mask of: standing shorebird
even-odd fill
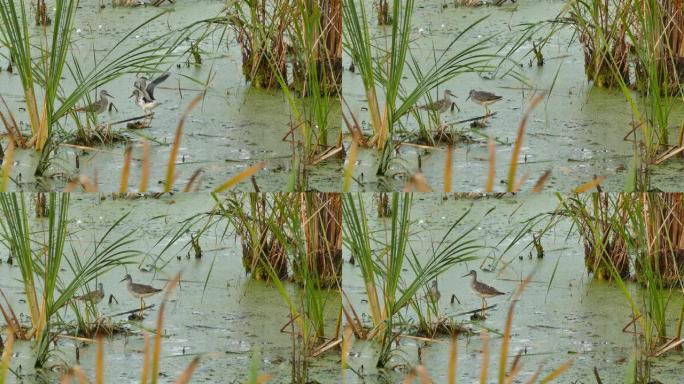
[[[94,113],[98,115],[106,111],[110,105],[108,98],[109,97],[113,98],[113,96],[109,94],[106,90],[101,90],[99,93],[100,98],[95,101],[87,106],[74,109],[77,112],[90,112]]]
[[[135,101],[137,105],[141,107],[146,117],[150,117],[153,109],[157,107],[159,104],[154,97],[154,90],[156,86],[166,80],[171,75],[168,73],[164,73],[147,83],[148,78],[142,77],[136,80],[134,84],[134,89],[131,97],[135,96]]]
[[[453,103],[454,106],[456,104],[451,100],[450,96],[457,97],[448,89],[444,91],[444,97],[431,103],[420,106],[416,108],[431,111],[435,111],[440,114],[445,112],[451,108]]]
[[[465,100],[472,99],[476,103],[481,105],[485,107],[486,112],[486,116],[489,116],[491,113],[488,106],[502,99],[502,97],[495,94],[489,92],[483,91],[470,90],[468,98]]]
[[[499,291],[493,287],[492,287],[477,280],[477,274],[475,270],[472,270],[467,274],[461,277],[471,276],[471,280],[470,285],[472,291],[481,298],[482,302],[482,310],[484,311],[486,304],[486,298],[493,297],[506,294],[503,292]]]
[[[75,300],[86,302],[91,302],[95,304],[99,303],[105,296],[103,287],[103,283],[98,283],[96,290],[88,292],[83,295],[74,297],[74,301]]]
[[[441,298],[441,294],[438,288],[438,285],[437,280],[433,280],[431,283],[427,296],[428,299],[434,303],[438,303],[439,299]]]
[[[144,307],[144,298],[151,296],[162,291],[162,289],[158,289],[151,286],[142,284],[134,283],[130,274],[126,274],[126,276],[120,282],[126,281],[128,292],[133,296],[140,299],[141,303],[140,312],[143,313]]]

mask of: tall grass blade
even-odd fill
[[[132,158],[132,146],[127,144],[124,154],[124,160],[123,167],[121,173],[121,180],[120,184],[119,193],[123,193],[127,192],[128,188],[128,180],[130,172],[130,165]]]
[[[167,167],[166,179],[164,192],[170,192],[175,180],[175,170],[176,160],[180,146],[180,144],[182,137],[183,129],[186,120],[189,114],[196,106],[204,96],[204,94],[198,94],[189,104],[182,116],[176,128],[174,140],[169,156]]]
[[[1,170],[2,174],[0,176],[0,192],[7,192],[9,183],[9,178],[11,170],[13,164],[14,146],[14,140],[9,136],[9,142],[4,154]]]
[[[447,379],[449,384],[456,384],[457,359],[457,337],[452,335],[449,351],[448,372]]]
[[[3,352],[1,356],[0,363],[0,384],[4,384],[6,382],[12,356],[13,348],[15,337],[11,327],[8,327],[7,337],[4,343],[4,347]]]
[[[241,172],[237,175],[220,185],[216,187],[213,191],[213,193],[219,193],[224,192],[230,189],[236,185],[248,179],[259,171],[265,167],[265,163],[261,162],[251,166]]]
[[[507,184],[507,192],[514,192],[516,183],[516,173],[521,149],[527,122],[532,112],[544,98],[544,94],[539,94],[533,98],[524,115],[520,122],[516,138],[511,157],[511,161],[509,169]]]

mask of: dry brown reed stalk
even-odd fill
[[[415,191],[423,193],[431,192],[431,189],[428,184],[423,174],[418,172],[411,176],[409,180],[405,185],[403,191],[406,192],[413,192]]]
[[[175,382],[175,384],[185,384],[189,383],[192,376],[192,375],[198,366],[199,364],[200,358],[198,357],[194,357],[191,362],[186,369],[179,377]]]
[[[164,192],[170,192],[175,180],[175,169],[176,159],[179,149],[185,122],[189,114],[196,106],[204,96],[204,94],[200,93],[191,101],[181,117],[176,129],[174,140],[170,153],[167,168],[167,172]]]
[[[0,343],[2,354],[0,358],[0,383],[4,383],[7,377],[7,373],[8,373],[13,350],[13,346],[15,338],[14,332],[12,331],[11,327],[8,327],[7,332],[7,337],[4,344]]]
[[[232,178],[217,187],[212,191],[215,193],[220,193],[226,191],[230,189],[236,185],[248,179],[259,171],[265,167],[265,163],[261,162],[263,163],[258,163],[249,167]]]
[[[91,181],[87,176],[83,175],[79,175],[74,179],[69,181],[69,182],[64,188],[63,192],[73,192],[78,186],[82,187],[85,192],[98,192],[99,190],[98,186],[97,186],[96,182]]]
[[[453,145],[449,143],[445,159],[444,176],[444,193],[451,193],[452,175],[453,150]]]
[[[480,377],[480,384],[487,384],[487,379],[489,368],[489,336],[486,329],[481,332],[482,346],[482,359]]]
[[[350,190],[353,173],[355,168],[358,155],[359,147],[359,135],[352,132],[352,141],[349,149],[348,154],[346,161],[347,163],[344,168],[343,175],[343,182],[342,191],[347,192]]]
[[[127,145],[125,149],[124,156],[124,161],[123,168],[121,172],[121,179],[119,193],[126,193],[128,189],[128,182],[130,171],[130,165],[132,158],[132,145]]]
[[[11,170],[13,164],[14,146],[14,140],[9,136],[9,143],[5,151],[2,161],[0,180],[0,192],[4,192],[7,191],[9,184],[9,178]]]
[[[95,384],[104,384],[104,339],[101,335],[97,338],[96,351],[96,357]]]
[[[349,352],[353,341],[353,330],[352,325],[348,324],[344,329],[342,346],[341,347],[341,365],[342,373],[341,371],[342,378],[342,382],[345,382],[346,370]]]
[[[143,154],[141,168],[141,176],[140,181],[139,192],[142,193],[146,192],[149,181],[150,167],[150,145],[147,140],[143,140],[141,144],[142,146],[142,150]]]
[[[495,166],[495,161],[496,151],[495,142],[493,138],[489,137],[488,141],[489,157],[489,167],[488,176],[485,189],[486,192],[489,193],[493,192],[493,188],[495,180],[495,175],[496,171]]]
[[[457,335],[452,335],[449,353],[448,370],[447,378],[448,384],[455,384],[456,382],[457,355]]]
[[[63,375],[60,382],[63,384],[67,384],[72,383],[74,377],[76,377],[78,384],[91,384],[82,368],[78,366],[73,367],[69,368],[65,375]]]
[[[140,384],[146,384],[148,381],[149,372],[150,358],[150,339],[148,333],[144,331],[143,336],[144,340],[143,359],[143,367],[141,373]]]
[[[561,375],[571,367],[573,363],[572,360],[569,360],[564,363],[549,374],[543,378],[540,382],[541,384],[545,384],[549,383],[557,378]]]
[[[421,365],[416,365],[407,375],[402,382],[405,384],[409,384],[413,383],[416,378],[418,378],[420,384],[432,384],[433,382],[430,377],[425,366]]]
[[[537,368],[532,375],[526,382],[526,384],[534,384],[541,373],[542,367],[543,369],[543,364],[539,364]],[[602,383],[598,383],[596,384],[600,384]]]
[[[184,193],[192,192],[196,192],[199,189],[201,181],[201,175],[203,174],[203,170],[201,168],[196,170],[188,180],[183,190]]]
[[[546,170],[538,180],[535,184],[532,190],[534,194],[535,193],[540,193],[542,192],[544,187],[551,175],[551,170]]]
[[[167,303],[178,284],[180,280],[180,273],[178,273],[169,281],[164,289],[164,296],[160,305],[159,314],[157,321],[157,326],[155,334],[152,357],[151,382],[152,384],[156,384],[159,376],[159,366],[161,354],[161,343],[165,309]]]
[[[600,190],[601,183],[602,184],[605,179],[606,178],[602,176],[600,177],[595,177],[590,181],[583,184],[577,187],[573,190],[574,193],[579,194],[588,192],[595,188],[596,188]]]
[[[684,286],[684,193],[642,193],[639,197],[646,226],[646,256],[651,269],[659,273],[665,286]],[[641,264],[636,263],[637,274],[644,268]]]
[[[363,325],[363,322],[361,318],[355,310],[353,305],[343,289],[339,289],[343,297],[343,298],[347,303],[347,305],[342,305],[342,310],[344,315],[347,320],[347,323],[351,328],[357,340],[368,340],[368,334],[366,330]]]
[[[514,311],[515,305],[520,298],[523,292],[530,280],[529,276],[523,280],[516,290],[512,297],[507,316],[502,340],[500,357],[499,362],[499,370],[498,383],[504,383],[507,375],[506,368],[506,364],[508,357]]]
[[[6,308],[0,303],[0,311],[2,314],[9,333],[10,331],[15,339],[24,340],[30,340],[35,333],[33,330],[27,332],[22,328],[21,323],[19,319],[13,309],[3,291],[0,288],[0,294],[3,298],[5,302]]]
[[[6,111],[7,117],[0,110],[0,119],[2,122],[9,137],[14,141],[15,145],[21,148],[27,148],[28,146],[26,141],[18,127],[19,126],[12,112],[6,102],[4,98],[0,95],[0,101],[1,101],[5,111]]]
[[[507,181],[508,188],[507,192],[513,192],[516,181],[516,175],[517,167],[527,122],[532,112],[545,97],[545,93],[540,93],[533,98],[524,115],[520,122],[515,142],[512,153],[510,167],[509,166],[508,183]]]
[[[308,270],[316,274],[322,287],[330,288],[339,285],[342,271],[342,198],[340,193],[300,193],[300,218],[303,226],[305,238],[305,252],[309,264]]]

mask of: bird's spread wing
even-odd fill
[[[147,95],[145,96],[149,96],[149,101],[155,100],[154,97],[153,93],[156,86],[166,80],[170,75],[171,74],[167,72],[159,76],[151,81],[149,85],[147,85],[146,90]]]

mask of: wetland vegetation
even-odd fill
[[[495,0],[190,0],[184,1],[0,0],[0,349],[0,384],[29,382],[426,383],[678,383],[682,379],[684,306],[684,165],[684,2],[677,0]]]
[[[571,195],[387,194],[283,193],[182,194],[140,199],[91,194],[8,194],[0,195],[2,239],[0,273],[4,381],[52,381],[97,376],[145,383],[155,377],[170,380],[257,382],[374,382],[426,380],[453,382],[480,380],[539,382],[614,382],[625,378],[624,383],[674,382],[681,359],[683,312],[681,238],[682,194],[595,194]]]

